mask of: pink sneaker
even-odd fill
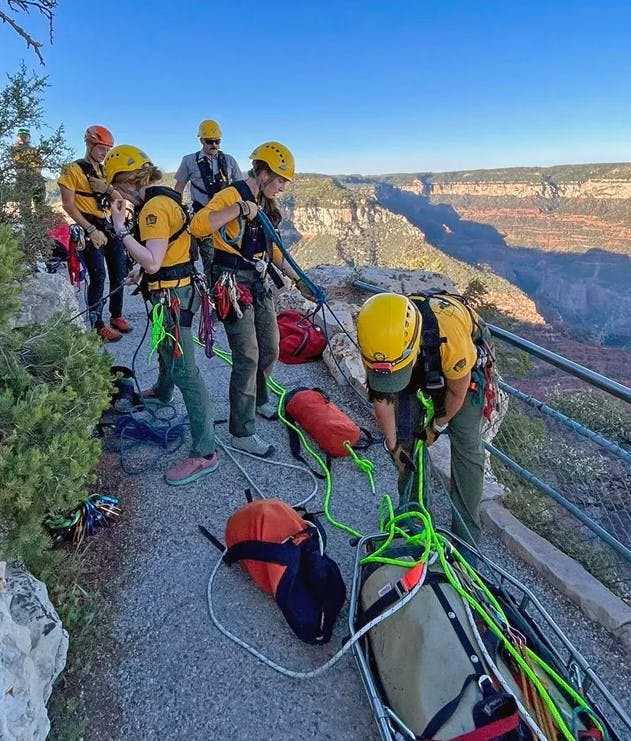
[[[215,471],[218,466],[218,457],[216,451],[211,458],[197,457],[190,457],[185,459],[169,470],[165,475],[166,483],[172,486],[178,486],[190,484],[206,475]]]

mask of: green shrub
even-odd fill
[[[100,351],[97,337],[60,317],[43,326],[32,326],[18,330],[8,330],[7,323],[16,293],[16,282],[21,272],[20,263],[11,259],[17,249],[5,229],[0,232],[0,319],[0,401],[0,545],[5,557],[18,557],[39,577],[49,574],[59,559],[50,555],[50,540],[43,525],[44,518],[49,514],[61,513],[77,505],[87,495],[87,485],[93,480],[95,467],[100,457],[101,444],[93,432],[103,410],[107,407],[111,391],[110,356]]]

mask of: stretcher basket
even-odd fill
[[[516,620],[525,621],[537,640],[536,649],[545,652],[546,659],[563,679],[585,698],[600,721],[604,731],[602,738],[611,741],[631,741],[631,719],[583,657],[529,589],[507,572],[478,552],[474,552],[478,562],[477,570],[487,585],[511,607]],[[418,739],[390,706],[376,667],[369,638],[370,631],[353,644],[353,651],[381,739],[401,741]],[[349,626],[351,635],[356,635],[361,624],[361,590],[364,579],[364,567],[361,562],[364,557],[375,552],[384,542],[388,536],[382,532],[362,537],[357,546],[350,601]],[[462,552],[466,551],[465,545],[449,532],[436,528],[437,532],[447,537]],[[546,735],[538,736],[533,732],[532,738],[557,740]]]

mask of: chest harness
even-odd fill
[[[198,192],[206,195],[208,202],[218,192],[230,185],[229,180],[226,157],[223,152],[218,151],[218,171],[213,173],[210,160],[199,151],[196,156],[196,162],[204,187],[201,188],[191,181],[191,188]],[[196,212],[203,208],[203,204],[198,200],[193,197],[193,211]]]

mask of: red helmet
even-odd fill
[[[84,138],[86,144],[93,146],[96,145],[103,145],[111,148],[114,144],[114,138],[110,131],[104,127],[99,125],[94,125],[87,128]]]

